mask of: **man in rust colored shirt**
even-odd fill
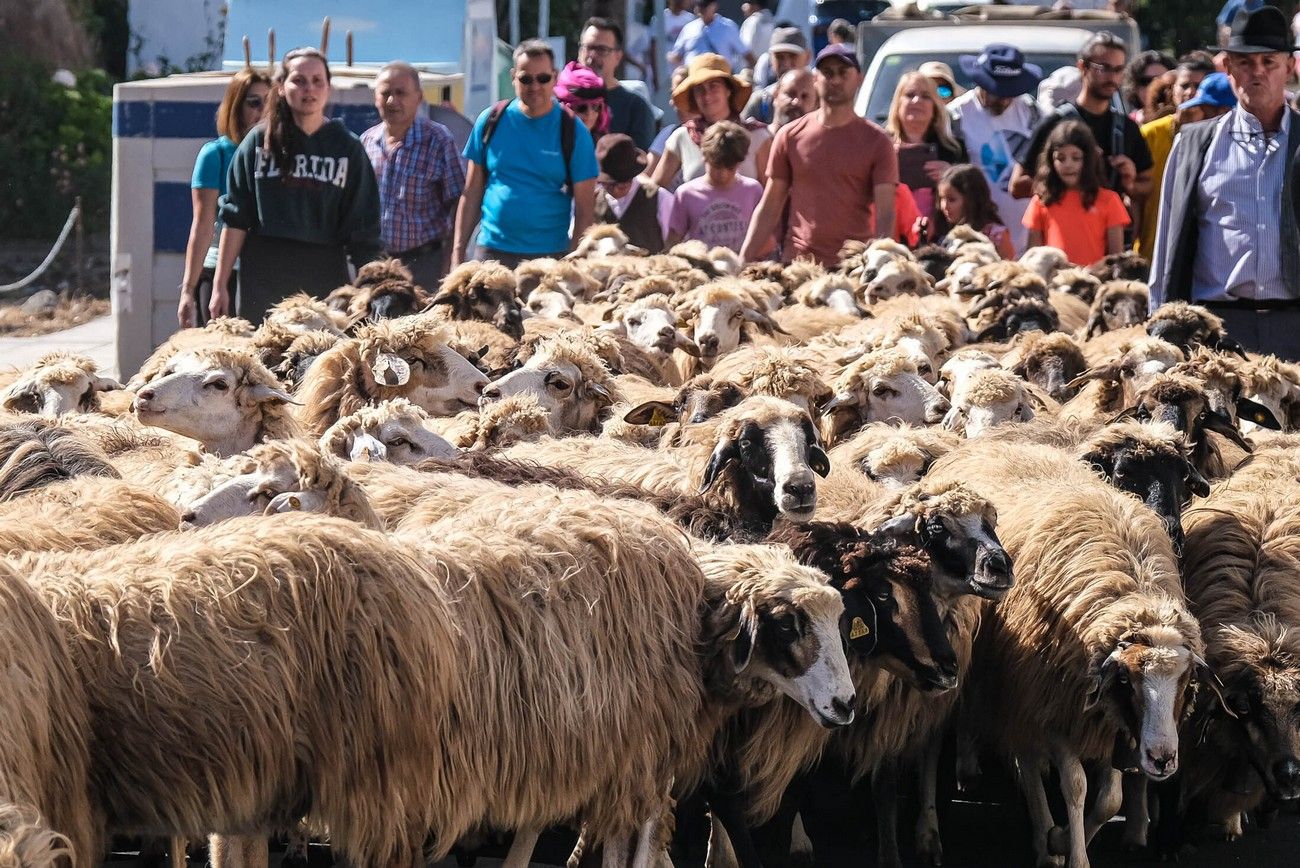
[[[781,128],[772,145],[766,190],[749,228],[740,256],[747,261],[758,256],[777,227],[788,200],[790,206],[781,257],[788,262],[799,256],[811,256],[824,265],[834,264],[841,245],[846,239],[868,240],[877,236],[889,237],[895,222],[894,204],[898,179],[897,157],[891,140],[878,126],[856,115],[852,104],[863,76],[855,53],[849,45],[829,45],[817,55],[815,84],[821,103],[820,108]]]

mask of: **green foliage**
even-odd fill
[[[93,232],[107,227],[111,186],[111,82],[103,70],[81,72],[75,88],[67,88],[51,80],[52,70],[11,56],[0,56],[0,127],[6,134],[0,138],[0,183],[6,206],[0,209],[0,238],[52,238],[62,225],[77,196],[81,195],[87,229]]]

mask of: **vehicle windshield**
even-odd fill
[[[922,63],[933,60],[947,63],[963,88],[970,89],[974,84],[962,70],[959,61],[960,53],[928,53],[924,55],[914,54],[893,54],[883,59],[870,94],[860,93],[856,104],[858,113],[881,125],[885,122],[893,95],[901,78],[905,73],[916,70]],[[1026,61],[1041,67],[1044,77],[1062,67],[1075,65],[1076,57],[1071,53],[1040,53],[1028,52],[1025,56]]]

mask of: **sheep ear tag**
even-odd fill
[[[379,355],[372,367],[372,372],[377,382],[387,386],[399,386],[404,385],[410,380],[410,366],[405,360],[396,355],[389,353],[384,353]]]
[[[849,636],[850,640],[857,640],[870,634],[871,630],[861,617],[854,617],[851,623]]]
[[[668,418],[662,409],[656,407],[653,412],[648,425],[655,427],[662,427],[668,422]]]

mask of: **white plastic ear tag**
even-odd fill
[[[405,360],[391,353],[385,353],[379,355],[372,367],[372,373],[378,383],[389,386],[399,386],[404,385],[410,380],[410,366]]]

